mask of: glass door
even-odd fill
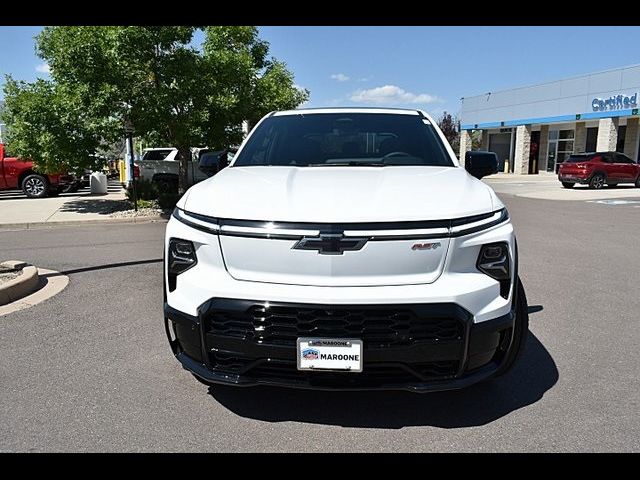
[[[551,130],[549,133],[549,146],[547,164],[547,171],[557,173],[559,168],[559,164],[565,161],[573,153],[574,147],[574,130]]]
[[[549,130],[548,149],[548,156],[547,160],[546,171],[553,172],[555,168],[555,163],[557,155],[558,131],[556,130]]]

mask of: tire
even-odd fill
[[[36,174],[30,174],[23,179],[22,185],[22,189],[26,196],[30,198],[43,198],[48,196],[49,192],[49,184],[47,178],[42,175]]]
[[[574,187],[575,183],[573,182],[562,182],[562,186],[565,188],[570,189]]]
[[[589,182],[589,188],[592,189],[600,189],[604,186],[605,182],[605,175],[601,173],[595,173],[591,178]]]
[[[529,326],[528,305],[525,292],[522,283],[518,277],[517,288],[517,303],[515,311],[514,333],[510,348],[503,363],[493,377],[502,376],[509,372],[515,365],[522,354],[529,332]]]
[[[636,188],[640,188],[640,175],[639,175],[635,182],[635,186]]]

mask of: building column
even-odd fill
[[[513,172],[516,174],[528,174],[530,153],[531,125],[520,125],[516,127],[514,164]]]
[[[481,130],[481,150],[484,151],[488,151],[489,145],[489,131],[487,130]]]
[[[545,172],[547,168],[548,144],[548,139],[549,125],[541,125],[540,134],[539,146],[538,153],[538,172]]]
[[[638,117],[627,117],[627,122],[624,146],[623,153],[636,162],[638,155],[637,149],[638,141],[638,135],[640,132],[639,124],[640,120]]]
[[[618,118],[604,118],[599,120],[597,142],[596,150],[600,152],[605,151],[616,151],[617,137]]]
[[[470,130],[461,130],[460,132],[459,161],[460,165],[464,167],[465,163],[465,156],[466,152],[472,150],[472,139]]]
[[[586,149],[586,143],[587,131],[585,122],[577,122],[575,127],[575,131],[574,146],[573,153],[585,153]]]

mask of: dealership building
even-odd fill
[[[601,151],[619,151],[637,162],[639,155],[639,141],[640,137],[639,120],[640,64],[539,84],[492,92],[462,98],[461,114],[460,158],[464,161],[464,153],[472,149],[472,141],[480,142],[475,149],[493,151],[499,156],[500,170],[521,174],[536,174],[540,172],[557,172],[557,165],[574,153]]]

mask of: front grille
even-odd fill
[[[444,361],[406,364],[394,363],[365,363],[362,372],[357,373],[345,372],[314,372],[297,370],[295,362],[275,361],[264,359],[256,360],[248,357],[225,355],[218,353],[210,354],[213,369],[218,372],[235,375],[241,375],[247,378],[255,378],[263,381],[286,382],[312,385],[357,386],[362,387],[421,382],[431,380],[452,378],[456,373],[459,365],[458,361]]]
[[[462,322],[456,318],[444,316],[421,316],[419,310],[409,308],[351,307],[330,306],[331,308],[253,304],[244,309],[236,310],[211,309],[206,316],[206,327],[208,332],[214,335],[239,338],[263,344],[294,346],[298,337],[354,338],[363,339],[365,348],[409,345],[415,342],[445,342],[458,341],[462,338],[464,330]]]

